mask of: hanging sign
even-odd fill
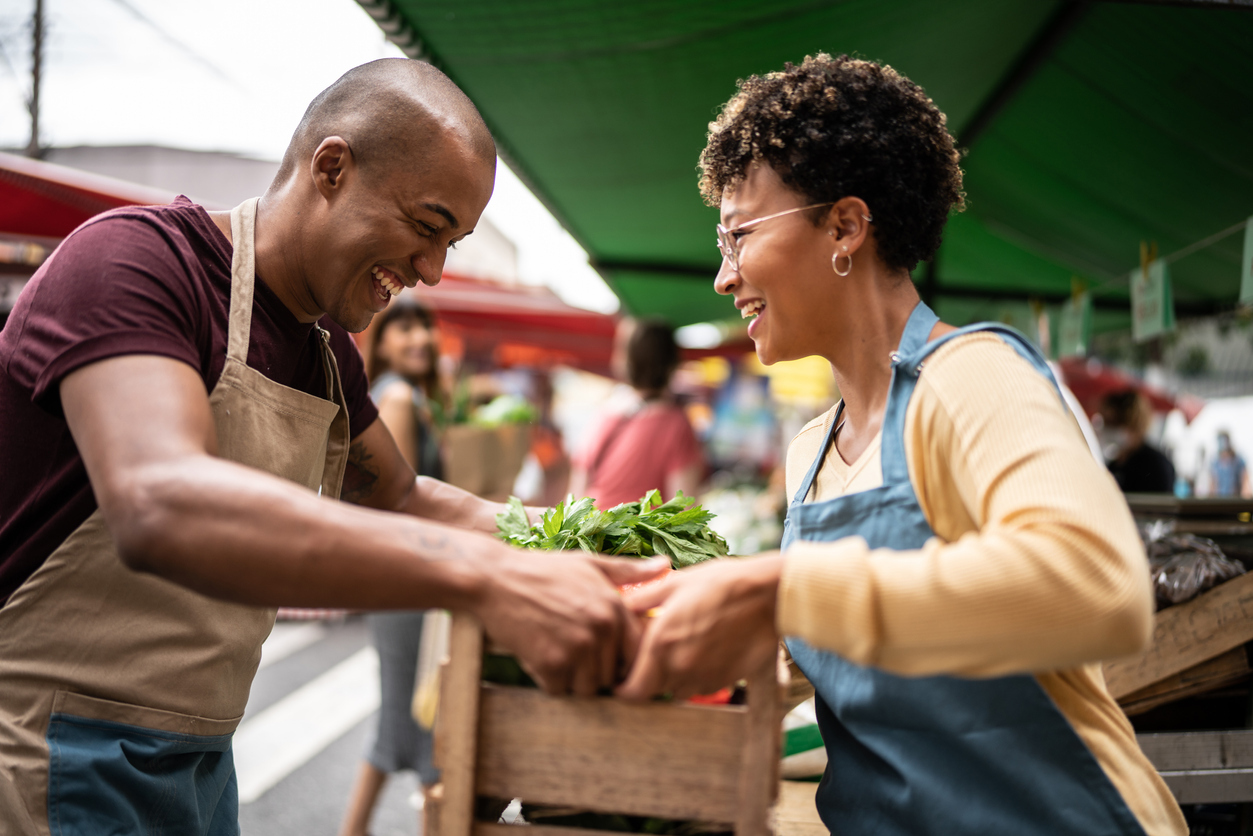
[[[1088,292],[1082,290],[1072,293],[1069,300],[1062,305],[1058,325],[1057,358],[1087,355],[1092,329],[1092,299]]]
[[[1253,305],[1253,217],[1250,217],[1246,223],[1243,249],[1241,290],[1239,300],[1241,305]]]
[[[1031,303],[1010,303],[999,309],[995,320],[1018,331],[1032,343],[1038,347],[1040,346],[1039,331],[1039,316]]]
[[[1133,339],[1138,343],[1175,329],[1175,318],[1169,271],[1164,261],[1155,258],[1131,274],[1132,321]]]

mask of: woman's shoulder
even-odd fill
[[[398,374],[389,372],[377,377],[371,385],[370,394],[376,403],[381,403],[385,400],[410,400],[414,397],[415,387]]]
[[[942,397],[992,397],[1038,386],[1053,392],[1054,388],[1050,380],[1022,356],[1002,337],[991,331],[977,331],[956,336],[937,349],[923,364],[924,372],[920,376],[920,387],[934,392]]]

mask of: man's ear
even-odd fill
[[[314,152],[311,160],[310,173],[316,187],[325,198],[329,199],[343,188],[345,174],[350,175],[355,166],[355,159],[346,140],[338,136],[324,138]]]

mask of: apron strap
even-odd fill
[[[251,198],[233,209],[231,213],[232,250],[231,295],[229,316],[227,356],[246,366],[249,343],[255,279],[255,258],[254,241],[256,210],[259,198]]]
[[[931,342],[926,342],[912,352],[899,352],[893,358],[893,375],[882,430],[881,464],[884,484],[898,484],[908,480],[908,465],[904,449],[904,424],[908,404],[927,357],[951,340],[977,332],[989,332],[997,335],[1052,384],[1064,408],[1067,408],[1058,383],[1042,354],[1024,335],[1009,326],[995,322],[983,322],[969,325],[951,332]]]
[[[839,426],[844,406],[842,398],[837,407],[831,423],[825,435],[824,440],[816,456],[791,503],[794,506],[803,504],[811,489],[820,467],[833,443],[835,433]]]
[[[889,392],[887,408],[891,410],[894,399],[896,380],[896,367],[899,356],[913,353],[925,345],[931,332],[939,318],[924,302],[919,301],[908,319],[897,350],[892,354],[893,368],[893,377]],[[816,476],[832,445],[835,431],[839,426],[844,404],[841,399],[831,424],[816,457],[792,502],[793,505],[801,505],[809,494]],[[887,419],[885,415],[884,430],[887,426]],[[885,470],[885,485],[888,480]]]
[[[892,356],[894,368],[899,357],[910,355],[922,348],[927,344],[931,332],[939,321],[939,317],[924,302],[919,301],[911,313],[901,337],[897,350]]]
[[[338,406],[339,410],[332,422],[328,436],[326,456],[320,492],[322,496],[335,499],[339,498],[347,462],[351,436],[346,399],[344,395],[336,358],[330,346],[330,333],[319,326],[315,326],[318,333],[321,356],[328,392],[328,399]]]

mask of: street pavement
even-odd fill
[[[265,646],[261,667],[254,682],[247,709],[235,739],[235,756],[241,796],[240,817],[242,836],[336,836],[352,784],[372,734],[378,703],[377,661],[363,618],[351,617],[339,622],[279,622]],[[393,776],[385,788],[371,826],[371,836],[414,836],[420,832],[419,815],[412,802],[419,783],[412,772]]]

